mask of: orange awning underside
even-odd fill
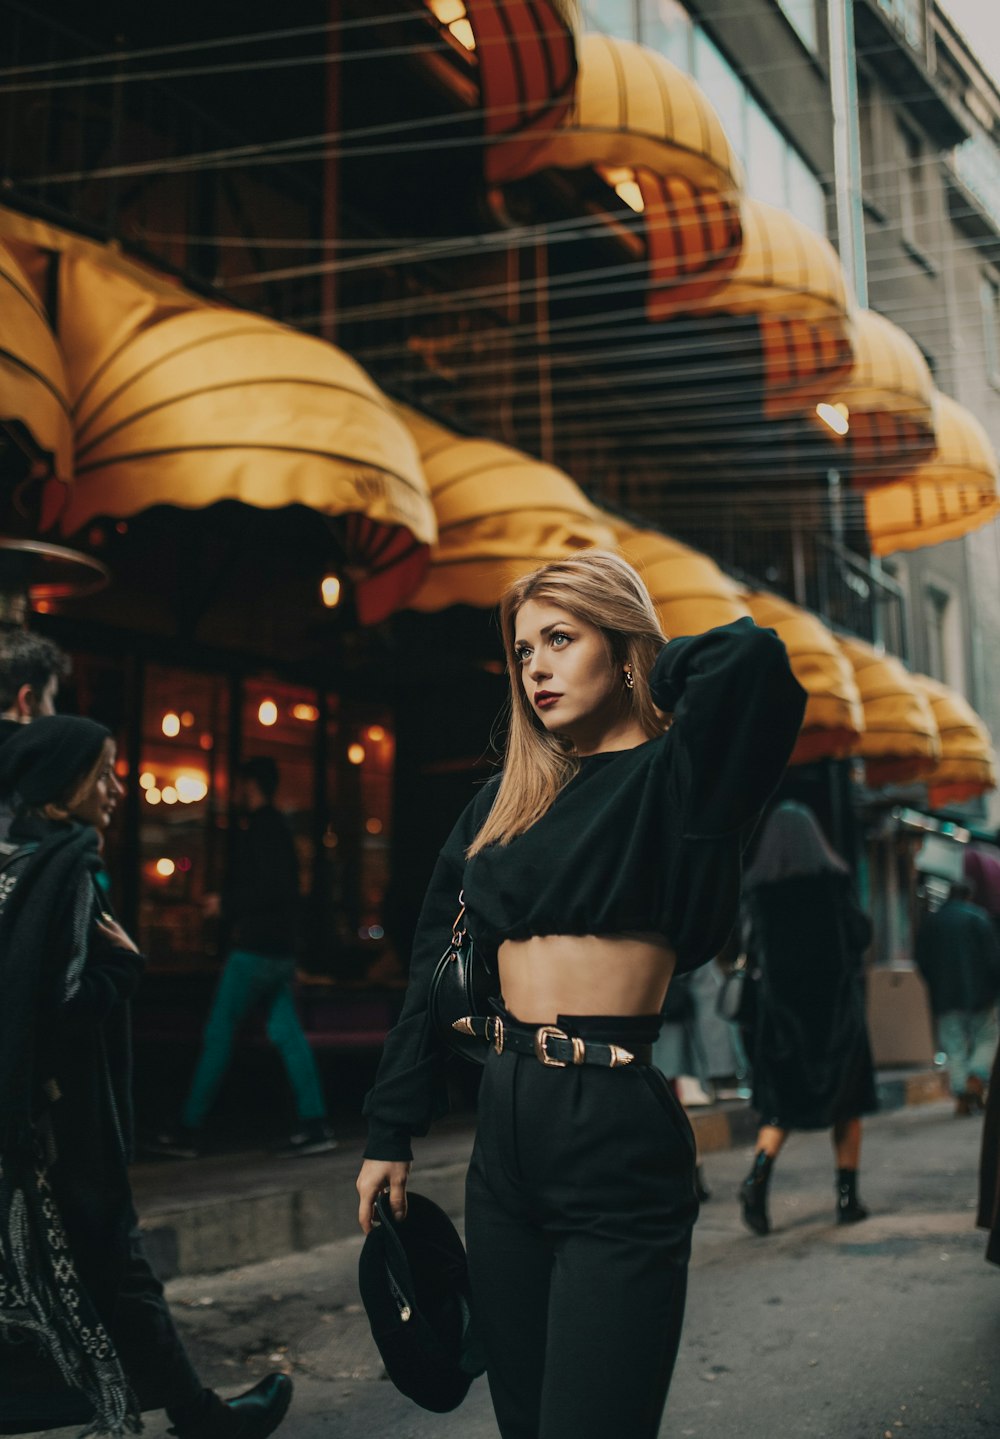
[[[614,549],[614,536],[606,520],[569,477],[556,468],[512,448],[492,441],[462,437],[417,412],[404,408],[400,411],[416,441],[437,517],[438,533],[426,579],[408,605],[417,610],[434,611],[458,604],[492,609],[513,580],[548,562],[593,547]]]
[[[618,550],[637,570],[645,583],[656,606],[664,632],[668,638],[698,634],[748,615],[749,611],[736,585],[709,557],[657,532],[635,528],[609,516]]]
[[[927,696],[901,661],[859,640],[838,638],[839,646],[851,664],[863,706],[864,730],[853,753],[864,760],[867,783],[874,788],[890,784],[910,783],[929,774],[942,755],[936,720]]]
[[[68,386],[62,354],[42,306],[25,271],[12,249],[0,242],[0,421],[25,432],[39,478],[49,475],[66,484],[71,478],[73,445]]]
[[[571,103],[577,72],[575,38],[576,5],[569,0],[465,0],[465,7],[476,41],[486,144],[484,167],[488,182],[501,185],[533,171],[533,155],[551,131],[563,120]]]
[[[914,679],[931,706],[939,732],[941,749],[940,760],[926,777],[931,806],[936,808],[965,801],[997,788],[996,759],[989,731],[965,698],[954,690],[923,675],[915,675]]]
[[[746,593],[743,598],[757,624],[775,629],[785,644],[793,672],[808,697],[802,728],[790,761],[792,765],[828,758],[844,758],[853,752],[864,729],[864,717],[861,700],[851,665],[832,634],[816,616],[777,596],[763,593]]]
[[[872,310],[861,310],[855,314],[855,363],[847,385],[826,399],[847,405],[850,428],[845,442],[850,458],[850,479],[855,486],[866,488],[881,485],[906,474],[932,457],[936,444],[933,377],[916,343],[902,329]]]
[[[783,211],[754,200],[746,200],[743,209],[743,246],[733,274],[707,299],[692,310],[693,314],[753,315],[759,326],[764,363],[763,410],[767,418],[783,418],[828,398],[830,390],[850,373],[854,361],[852,303],[839,258],[830,243]]]
[[[968,410],[940,392],[934,391],[934,408],[937,449],[932,458],[901,480],[869,490],[865,495],[866,521],[872,550],[878,555],[911,550],[959,538],[981,527],[1000,514],[1000,479],[995,451],[982,426]]]
[[[594,168],[607,176],[630,171],[642,194],[648,270],[647,313],[655,321],[675,312],[679,304],[709,293],[730,273],[738,257],[742,235],[739,194],[742,183],[739,165],[719,119],[705,95],[689,77],[656,52],[635,43],[587,33],[578,45],[579,71],[573,104],[563,122],[532,155],[532,170],[550,167],[569,170]]]

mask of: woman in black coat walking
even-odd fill
[[[739,1192],[747,1227],[763,1236],[771,1230],[766,1197],[773,1167],[789,1130],[832,1129],[837,1169],[837,1222],[850,1224],[868,1217],[856,1194],[861,1140],[861,1116],[878,1109],[865,1012],[863,955],[871,939],[871,924],[855,898],[847,866],[828,844],[809,808],[787,801],[773,811],[764,827],[755,859],[744,879],[749,951],[759,978],[753,1049],[753,1104],[761,1119],[753,1165]]]
[[[55,716],[36,720],[4,744],[0,758],[0,791],[14,813],[8,842],[0,844],[0,1363],[0,1433],[89,1420],[91,1432],[120,1436],[141,1429],[140,1410],[165,1407],[179,1439],[263,1439],[280,1423],[291,1397],[291,1380],[276,1374],[228,1404],[201,1383],[175,1329],[162,1289],[143,1254],[127,1173],[131,1139],[129,1003],[145,964],[134,943],[110,912],[102,881],[99,835],[107,828],[122,790],[115,772],[115,746],[108,730],[86,718]],[[25,1386],[33,1368],[23,1356],[26,1343],[47,1366],[40,1394]]]

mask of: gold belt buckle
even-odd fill
[[[568,1035],[556,1026],[544,1025],[535,1030],[534,1041],[534,1049],[536,1058],[544,1065],[548,1067],[567,1067],[567,1062],[549,1056],[546,1045],[549,1038],[569,1039]]]
[[[505,1038],[505,1033],[503,1023],[499,1016],[493,1017],[493,1034],[492,1041],[495,1052],[499,1055],[503,1053]]]

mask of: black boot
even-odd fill
[[[857,1170],[840,1168],[837,1172],[837,1224],[850,1224],[862,1221],[870,1215],[868,1209],[859,1202],[857,1195]]]
[[[753,1165],[749,1174],[740,1187],[739,1195],[742,1207],[742,1217],[747,1226],[756,1234],[764,1236],[770,1232],[770,1222],[767,1207],[767,1191],[774,1162],[774,1158],[763,1151],[758,1151],[755,1156]]]
[[[293,1389],[292,1380],[284,1373],[272,1373],[246,1392],[227,1401],[222,1400],[214,1391],[206,1390],[196,1405],[182,1413],[167,1411],[175,1426],[169,1431],[179,1439],[266,1439],[282,1422],[290,1403]]]

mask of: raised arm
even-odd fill
[[[801,726],[807,696],[792,674],[784,644],[772,630],[758,627],[748,617],[695,636],[676,639],[662,648],[649,678],[655,705],[673,715],[672,747],[683,811],[684,837],[709,838],[736,832],[754,820],[780,781]]]

